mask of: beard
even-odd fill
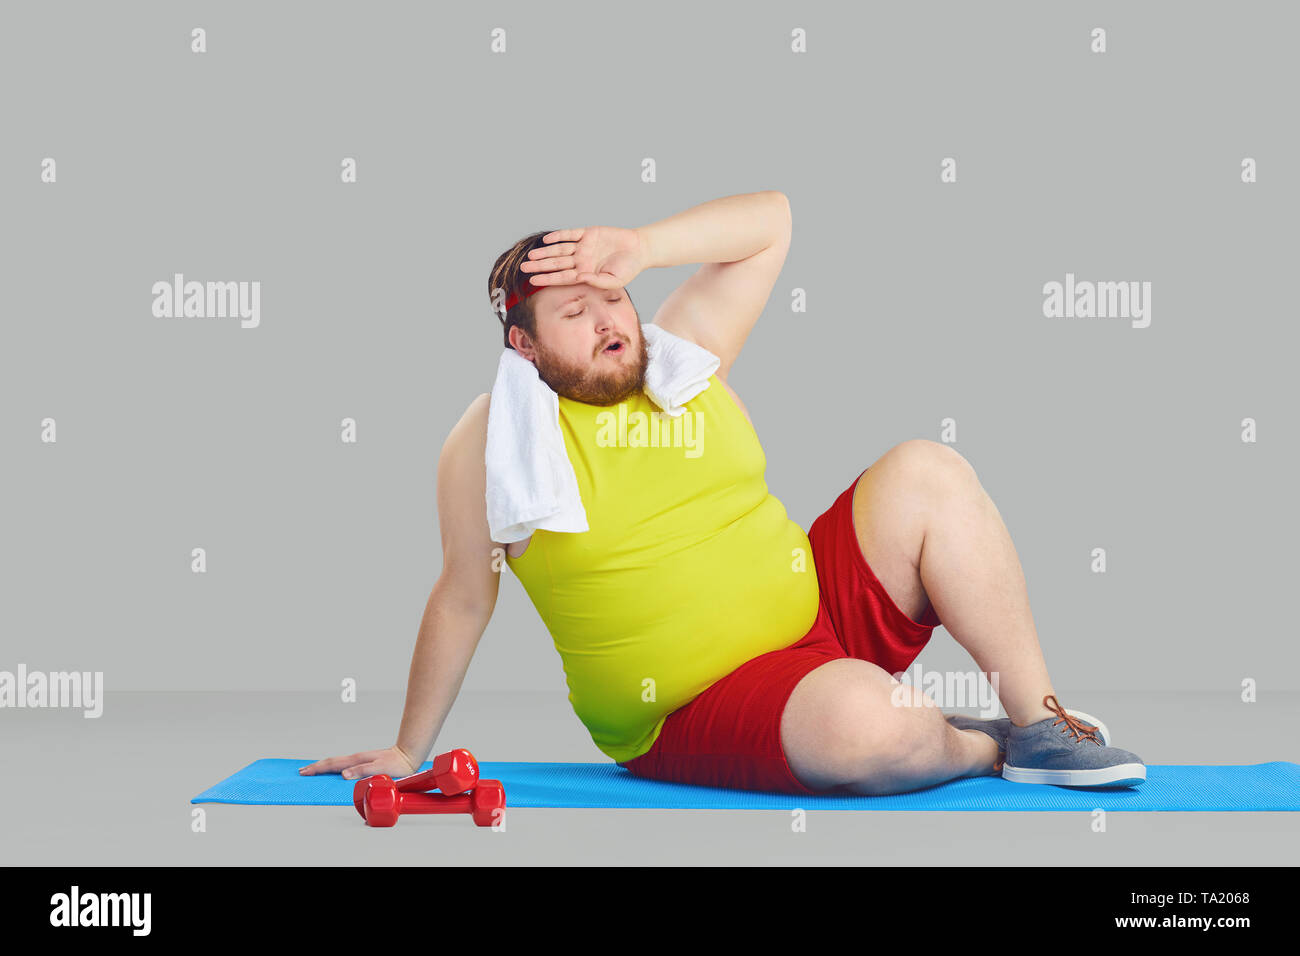
[[[621,354],[611,357],[601,353],[591,362],[579,365],[568,364],[560,357],[552,353],[539,341],[535,342],[535,365],[542,381],[559,395],[586,404],[601,406],[615,405],[633,395],[643,387],[648,363],[648,349],[643,335],[639,334],[635,343],[625,343]]]

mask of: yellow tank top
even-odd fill
[[[587,516],[589,531],[577,533],[536,530],[522,556],[506,558],[548,629],[564,666],[572,706],[599,750],[620,763],[649,751],[669,715],[748,660],[799,641],[814,623],[820,593],[808,538],[765,484],[766,458],[755,431],[715,374],[703,392],[685,404],[682,416],[665,416],[642,390],[616,406],[594,406],[559,396],[559,423]]]

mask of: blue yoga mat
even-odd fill
[[[480,762],[480,777],[502,780],[509,807],[719,809],[770,809],[1026,811],[1089,811],[1096,809],[1138,811],[1300,811],[1300,764],[1279,761],[1250,765],[1193,765],[1147,766],[1147,781],[1135,787],[1109,790],[1015,783],[993,776],[957,780],[905,794],[882,796],[799,795],[695,786],[643,779],[612,763]],[[296,771],[314,760],[260,759],[198,795],[190,802],[273,805],[351,806],[354,783],[336,774],[302,777]]]

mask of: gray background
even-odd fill
[[[73,774],[91,760],[108,792],[165,761],[171,792],[85,816],[5,835],[18,862],[203,862],[280,860],[259,832],[283,832],[287,818],[344,820],[343,811],[208,807],[249,843],[188,833],[189,797],[259,756],[312,758],[393,743],[417,624],[441,565],[434,482],[440,444],[475,395],[490,390],[502,339],[485,290],[492,261],[511,241],[535,229],[650,223],[717,196],[777,188],[791,198],[795,236],[784,271],[729,380],[749,408],[768,458],[767,484],[805,530],[859,472],[895,444],[957,420],[957,443],[1000,509],[1019,550],[1046,659],[1065,703],[1097,714],[1150,764],[1296,760],[1300,649],[1281,607],[1297,571],[1294,231],[1297,203],[1295,8],[1281,3],[1024,4],[980,4],[396,4],[6,4],[0,12],[4,327],[1,355],[0,669],[103,671],[109,696],[99,721],[68,712],[0,711],[5,767]],[[484,760],[605,760],[568,707],[561,664],[521,585],[509,579],[437,747],[469,746]],[[153,318],[151,285],[177,272],[197,281],[261,281],[262,321]],[[1152,282],[1153,321],[1043,318],[1041,286],[1070,272],[1080,280]],[[878,813],[827,816],[905,850],[968,831],[966,814],[918,814],[902,832]],[[1270,814],[1287,836],[1241,844],[1242,817],[1205,816],[1234,860],[1297,847],[1291,816]],[[643,322],[695,267],[644,272],[630,287]],[[1028,815],[980,814],[994,862],[1013,861]],[[972,661],[940,628],[919,666],[970,671]],[[645,821],[655,812],[533,811],[532,820]],[[855,859],[850,843],[767,855],[772,862]],[[1086,819],[1044,813],[1046,825],[1088,834]],[[339,443],[341,418],[358,419],[359,444]],[[1259,681],[1260,704],[1238,703],[1243,678]],[[359,681],[358,704],[336,702],[345,677]],[[343,157],[358,159],[359,183],[338,182]],[[1094,26],[1107,28],[1109,53],[1089,52]],[[808,30],[809,53],[788,51],[794,27]],[[44,417],[58,419],[58,444],[39,442]],[[958,183],[939,183],[939,162],[957,159]],[[208,573],[190,573],[191,548],[207,549]],[[1242,418],[1257,419],[1259,443],[1239,441]],[[207,29],[208,53],[189,52],[193,27]],[[1259,183],[1239,182],[1245,156],[1258,161]],[[39,182],[44,157],[58,161],[58,184]],[[809,312],[790,312],[791,289],[807,289]],[[1107,549],[1108,573],[1089,571],[1092,548]],[[508,53],[488,52],[495,27],[508,31]],[[640,182],[642,158],[656,159],[658,182]],[[680,845],[708,857],[686,826]]]

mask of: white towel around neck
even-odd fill
[[[542,381],[534,364],[506,346],[500,358],[490,401],[485,460],[487,517],[492,541],[507,544],[528,538],[537,529],[572,533],[590,530],[573,467],[567,454],[559,422],[558,394]],[[643,391],[667,416],[681,416],[684,404],[709,387],[709,379],[720,366],[719,356],[655,325],[642,323],[641,328],[649,354]]]

